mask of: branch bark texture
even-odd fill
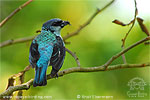
[[[58,72],[59,77],[69,74],[79,72],[95,72],[104,71],[105,67],[103,66],[99,66],[95,67],[75,67],[71,68],[61,71]],[[32,79],[27,82],[23,84],[15,86],[10,86],[7,90],[0,94],[0,98],[4,98],[2,97],[9,95],[15,91],[22,90],[28,90],[33,83],[33,79]],[[150,66],[150,62],[146,63],[140,64],[121,64],[109,66],[107,70],[106,71],[119,69],[132,68],[139,68],[148,67]],[[47,74],[47,80],[52,79],[49,74],[48,76]]]

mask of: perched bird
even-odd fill
[[[34,87],[39,86],[43,86],[47,84],[47,79],[46,75],[47,67],[51,65],[52,67],[51,73],[51,77],[53,77],[57,76],[57,72],[59,71],[63,64],[65,56],[65,46],[62,38],[60,34],[60,30],[65,26],[69,24],[69,25],[71,24],[67,21],[64,21],[60,19],[56,18],[54,19],[52,19],[43,24],[41,32],[32,42],[30,48],[29,57],[29,61],[32,67],[35,68],[35,76],[33,84]]]

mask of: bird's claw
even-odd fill
[[[59,76],[58,73],[56,75],[52,75],[51,73],[50,77],[52,78],[56,78],[57,80]]]
[[[57,80],[59,76],[57,72],[56,77]]]

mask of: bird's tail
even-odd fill
[[[34,87],[39,86],[45,86],[47,83],[46,70],[47,72],[47,66],[42,66],[44,67],[36,67],[35,72],[35,78],[33,84]]]

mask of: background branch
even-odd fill
[[[122,47],[125,47],[125,42],[129,34],[133,27],[135,23],[136,17],[138,13],[137,5],[136,0],[134,0],[135,6],[135,10],[134,19],[130,22],[128,23],[130,23],[129,26],[132,22],[132,24],[130,28],[123,39],[122,40]]]
[[[76,62],[78,67],[80,67],[81,66],[79,60],[79,58],[75,55],[76,54],[70,51],[70,50],[66,48],[66,51],[70,54],[72,55],[72,58],[73,56]]]
[[[122,58],[125,65],[127,63],[126,59],[125,54],[122,54]],[[121,48],[124,50],[124,47]]]
[[[88,20],[78,28],[78,29],[71,33],[69,33],[65,36],[63,38],[64,41],[73,36],[76,35],[84,28],[89,24],[90,24],[90,23],[95,17],[95,16],[104,10],[114,2],[116,0],[112,0],[112,1],[102,8],[101,10],[97,9],[95,13],[88,19],[90,20]],[[1,43],[0,42],[0,47],[3,47],[8,46],[13,44],[25,42],[33,40],[35,37],[36,36],[32,36],[30,37],[20,38],[13,40],[13,39],[5,41]],[[40,32],[40,30],[37,30],[36,33]]]
[[[113,23],[123,26],[126,26],[132,24],[128,31],[125,35],[125,36],[122,40],[122,46],[121,46],[123,50],[125,47],[125,42],[127,38],[135,23],[137,14],[138,14],[138,12],[136,0],[134,0],[135,6],[135,12],[133,20],[131,20],[128,24],[124,24],[124,23],[118,20],[114,20]],[[122,57],[124,64],[127,63],[126,59],[125,54],[122,54]]]
[[[14,44],[21,43],[33,40],[35,37],[36,36],[32,36],[30,37],[20,38],[13,40],[13,39],[5,41],[1,43],[0,42],[0,47],[3,47],[8,46]]]
[[[150,40],[150,36],[147,37],[133,44],[127,48],[123,50],[117,54],[113,56],[103,65],[105,68],[106,71],[107,69],[107,68],[112,62],[123,54],[130,50],[131,49],[144,42]]]
[[[65,36],[62,38],[65,40],[71,37],[76,35],[84,28],[91,23],[91,22],[95,17],[97,15],[101,12],[103,11],[112,4],[115,0],[113,0],[101,9],[97,9],[95,13],[83,24],[75,31],[71,33],[69,33]]]
[[[0,23],[0,27],[1,27],[13,16],[22,9],[33,1],[34,0],[29,0],[23,4],[16,9],[8,16]]]

